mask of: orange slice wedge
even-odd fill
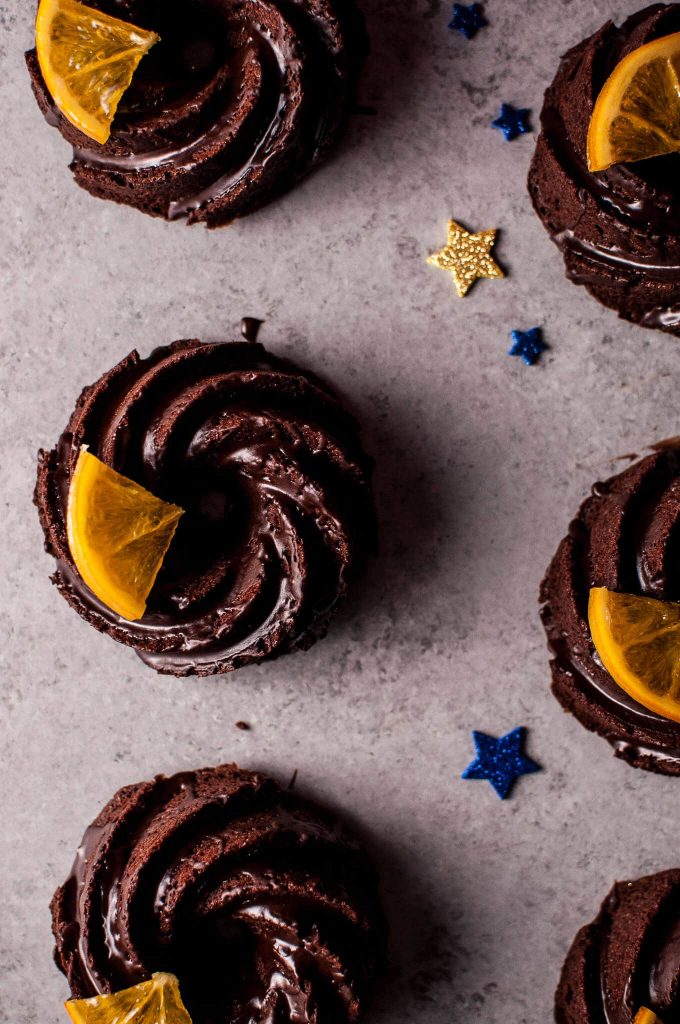
[[[666,718],[680,722],[680,605],[649,598],[618,593],[602,588],[592,588],[589,597],[588,617],[592,640],[605,668],[620,687],[643,706]]]
[[[169,973],[154,973],[150,980],[110,995],[100,995],[92,998],[66,1001],[65,1007],[74,1024],[191,1024],[191,1019],[182,1001],[177,978]]]
[[[633,1024],[662,1024],[660,1018],[652,1011],[646,1008],[640,1008],[635,1016]]]
[[[636,161],[680,151],[680,33],[674,33],[646,44],[627,55],[615,68],[598,96],[591,118],[587,139],[587,159],[589,171],[601,171],[616,163]]]
[[[174,505],[164,502],[136,483],[115,471],[82,447],[70,484],[67,507],[67,533],[70,550],[77,570],[86,584],[105,605],[124,618],[131,620],[139,619],[144,614],[147,599],[184,510]]]
[[[40,0],[36,21],[36,51],[43,79],[57,107],[66,119],[87,136],[102,144],[108,140],[112,122],[122,95],[127,89],[141,59],[159,38],[154,32],[144,30],[73,0]]]

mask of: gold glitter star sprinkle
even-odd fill
[[[470,233],[454,220],[448,222],[448,235],[447,244],[438,252],[428,257],[427,263],[450,272],[459,296],[464,297],[475,280],[479,278],[503,278],[505,274],[491,256],[490,251],[494,244],[496,234],[496,230],[492,229],[477,233]]]

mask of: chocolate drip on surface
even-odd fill
[[[563,254],[567,276],[625,319],[680,335],[680,190],[678,186],[680,156],[675,155],[613,166],[605,172],[591,173],[587,169],[586,138],[594,104],[609,74],[626,55],[651,40],[680,30],[680,4],[654,4],[626,20],[619,29],[611,21],[564,56],[554,81],[546,92],[541,118],[541,130],[529,175],[528,188],[536,211]]]
[[[73,146],[72,170],[78,183],[96,196],[124,203],[156,216],[220,226],[269,202],[310,171],[324,156],[342,132],[354,99],[356,77],[368,48],[363,21],[352,0],[185,0],[182,4],[169,4],[159,0],[93,0],[92,6],[158,33],[161,39],[143,59],[113,121],[111,137],[105,145],[98,145],[74,128],[55,108],[41,75],[34,50],[26,55],[35,97],[46,118]]]
[[[680,600],[680,448],[677,441],[658,447],[655,453],[633,464],[622,473],[594,486],[592,496],[582,505],[554,557],[541,587],[542,617],[552,655],[552,689],[560,703],[590,729],[605,737],[618,755],[636,766],[668,774],[680,774],[680,725],[649,711],[626,694],[605,670],[595,650],[588,625],[588,600],[591,587],[599,587],[671,601]]]
[[[257,343],[211,344],[185,340],[156,350],[144,361],[134,351],[83,393],[66,429],[53,451],[40,453],[35,497],[49,552],[58,560],[54,581],[65,598],[92,626],[135,648],[141,658],[158,671],[178,675],[218,673],[309,645],[325,633],[330,615],[375,548],[375,517],[370,487],[371,463],[360,447],[358,425],[322,383],[287,362],[272,357]],[[186,510],[150,596],[144,617],[134,622],[123,620],[101,603],[83,582],[72,561],[64,528],[70,483],[80,447],[86,444],[103,462]]]
[[[135,985],[157,970],[174,972],[194,1024],[275,1024],[352,1024],[363,1010],[384,954],[384,924],[373,871],[363,852],[332,815],[283,790],[271,780],[229,765],[152,780],[119,790],[85,834],[71,874],[52,900],[56,963],[67,976],[74,997],[82,998]]]
[[[594,921],[579,931],[565,960],[555,1000],[555,1019],[558,1024],[631,1024],[640,1008],[645,1007],[656,1013],[664,1024],[672,1024],[680,1018],[680,870],[670,870],[629,882],[616,882]]]
[[[241,321],[241,334],[247,342],[256,343],[260,329],[264,321],[253,317],[243,317]]]

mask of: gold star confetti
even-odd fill
[[[491,256],[490,251],[495,242],[496,230],[492,229],[477,233],[470,233],[454,220],[448,222],[448,235],[447,244],[438,252],[428,257],[428,263],[451,273],[459,296],[464,297],[475,280],[479,278],[502,278],[505,274]]]

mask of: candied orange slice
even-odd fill
[[[127,89],[141,59],[160,37],[153,32],[144,30],[73,0],[40,0],[36,21],[36,51],[43,79],[58,109],[73,125],[90,138],[102,144],[109,138],[112,122],[122,95]]]
[[[154,973],[150,980],[113,994],[101,995],[85,999],[66,1001],[65,1006],[74,1024],[191,1024],[191,1019],[182,1001],[177,978],[170,973]]]
[[[646,44],[627,55],[615,68],[598,96],[591,118],[587,139],[587,156],[589,171],[601,171],[616,163],[636,161],[680,151],[680,33],[674,33]]]
[[[116,472],[82,447],[70,484],[67,507],[67,536],[74,563],[83,580],[99,600],[119,615],[131,621],[140,618],[144,613],[147,599],[184,510],[156,497],[135,482]]]
[[[680,722],[680,604],[614,592],[603,588],[592,588],[589,597],[588,617],[592,640],[605,668],[620,687],[643,706],[666,718]]]
[[[652,1011],[646,1008],[640,1008],[635,1017],[633,1024],[662,1024],[660,1018]]]

